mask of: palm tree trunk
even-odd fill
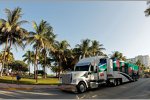
[[[8,55],[7,53],[8,57],[6,58],[7,60],[6,60],[7,64],[6,70],[8,71],[8,59],[10,52],[11,46],[11,38],[10,41],[8,52]],[[7,77],[9,73],[7,72]]]
[[[45,74],[46,70],[45,66],[43,66],[44,76],[45,79],[46,77],[46,72]]]
[[[36,59],[34,62],[34,79],[36,79]],[[36,57],[35,56],[35,58],[36,58]]]
[[[93,56],[96,56],[96,53],[94,52]]]
[[[29,74],[30,77],[30,63],[28,62]]]
[[[35,61],[35,69],[36,69],[35,73],[36,83],[38,82],[38,65],[37,56],[38,52],[36,47]]]
[[[60,75],[62,63],[60,59],[59,63],[59,67],[58,78],[60,78]]]
[[[84,53],[82,58],[85,58],[85,54]]]
[[[8,47],[7,48],[8,44],[8,37],[7,39],[4,52],[2,64],[1,72],[0,76],[2,76],[3,72],[3,70],[5,63],[5,54]]]
[[[44,59],[45,60],[44,69],[44,78],[48,77],[46,75],[46,53]]]

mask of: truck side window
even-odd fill
[[[100,63],[101,65],[106,63],[106,59],[100,59]]]
[[[94,71],[94,66],[91,65],[91,69],[89,70]]]

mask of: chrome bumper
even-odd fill
[[[63,85],[59,85],[58,88],[61,90],[66,91],[77,92],[77,90],[76,85],[71,84],[67,85],[68,84],[61,84]]]

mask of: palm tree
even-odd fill
[[[117,58],[119,60],[121,60],[126,61],[126,57],[124,56],[123,55],[123,54],[118,51],[115,51],[111,57],[112,59]]]
[[[135,64],[140,67],[141,70],[143,71],[145,68],[144,63],[143,65],[139,59],[138,59],[136,63]]]
[[[149,16],[150,14],[150,6],[148,6],[148,8],[144,11],[145,15],[145,16]],[[147,5],[149,5],[150,3],[150,1],[147,1]]]
[[[47,28],[49,29],[49,31],[46,35],[45,33],[47,40],[48,38],[48,41],[50,44],[45,45],[45,47],[41,49],[42,57],[45,59],[42,59],[42,63],[44,74],[44,78],[46,78],[46,66],[49,66],[50,64],[50,58],[47,57],[50,52],[55,52],[54,46],[55,44],[54,45],[56,36],[53,32],[52,27]]]
[[[54,50],[53,47],[53,43],[51,43],[51,39],[52,39],[50,36],[50,35],[52,32],[50,25],[47,23],[47,21],[42,20],[38,26],[36,22],[33,22],[33,27],[35,31],[36,32],[30,32],[30,35],[27,39],[27,43],[25,44],[33,44],[33,48],[35,49],[35,59],[34,66],[34,70],[37,70],[37,71],[35,71],[35,75],[36,81],[37,82],[38,65],[39,56],[38,56],[40,52],[40,51],[42,48],[46,48],[46,47],[53,51]]]
[[[51,62],[53,62],[53,58],[52,60],[51,58],[46,56],[45,58],[45,54],[40,54],[39,60],[39,64],[42,66],[44,74],[43,73],[43,78],[47,78],[46,67],[49,67],[47,68],[51,67]],[[41,53],[42,53],[42,52],[41,51]]]
[[[30,71],[30,64],[33,63],[33,59],[34,53],[33,51],[29,51],[29,50],[21,57],[24,57],[23,61],[27,61],[29,72],[29,77],[31,72]]]
[[[84,39],[86,40],[82,40],[81,43],[82,44],[77,44],[76,47],[80,49],[81,54],[82,58],[88,57],[90,54],[90,40],[88,39]]]
[[[60,42],[57,41],[55,44],[55,50],[57,51],[53,52],[53,56],[56,61],[58,64],[56,64],[60,67],[59,68],[58,76],[60,76],[61,69],[62,65],[62,62],[65,62],[66,64],[67,60],[66,58],[68,47],[70,46],[66,40],[64,40]]]
[[[102,52],[102,50],[104,50],[106,49],[102,47],[103,45],[104,44],[100,44],[99,41],[94,40],[93,42],[92,40],[92,44],[90,48],[91,52],[92,57],[93,56],[100,55],[104,54]]]
[[[5,62],[6,60],[5,66],[7,72],[9,68],[8,69],[9,66],[8,65],[14,61],[14,57],[12,52],[10,52],[10,48],[9,49],[8,47],[6,51],[2,51],[2,59],[4,55],[5,57]],[[6,72],[7,75],[10,73]]]
[[[42,54],[41,59],[41,63],[43,67],[44,74],[44,78],[46,78],[46,70],[47,58],[47,52],[46,48],[43,48],[41,52]],[[44,56],[44,60],[43,58]]]
[[[11,48],[12,44],[16,47],[17,50],[17,46],[21,47],[23,48],[24,46],[22,41],[26,35],[28,35],[26,30],[23,28],[21,28],[21,25],[25,23],[27,23],[27,21],[23,20],[20,21],[21,16],[22,18],[21,8],[18,7],[16,8],[15,9],[11,11],[10,9],[5,9],[6,15],[7,13],[7,17],[6,21],[5,19],[0,19],[1,26],[0,30],[1,28],[0,37],[0,44],[6,43],[5,44],[5,48],[4,52],[4,55],[7,49],[9,44],[9,48]],[[5,64],[5,55],[2,57],[4,57],[3,60],[2,65],[1,76],[2,76],[4,64]]]

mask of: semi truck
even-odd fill
[[[94,56],[96,57],[90,57],[81,59],[74,67],[74,70],[63,74],[61,74],[60,80],[61,84],[59,85],[59,89],[65,91],[69,91],[82,93],[88,90],[89,89],[97,88],[103,84],[114,86],[117,86],[123,84],[121,83],[137,81],[139,77],[139,67],[136,65],[131,63],[125,62],[121,60],[108,58],[109,57],[98,56]]]

